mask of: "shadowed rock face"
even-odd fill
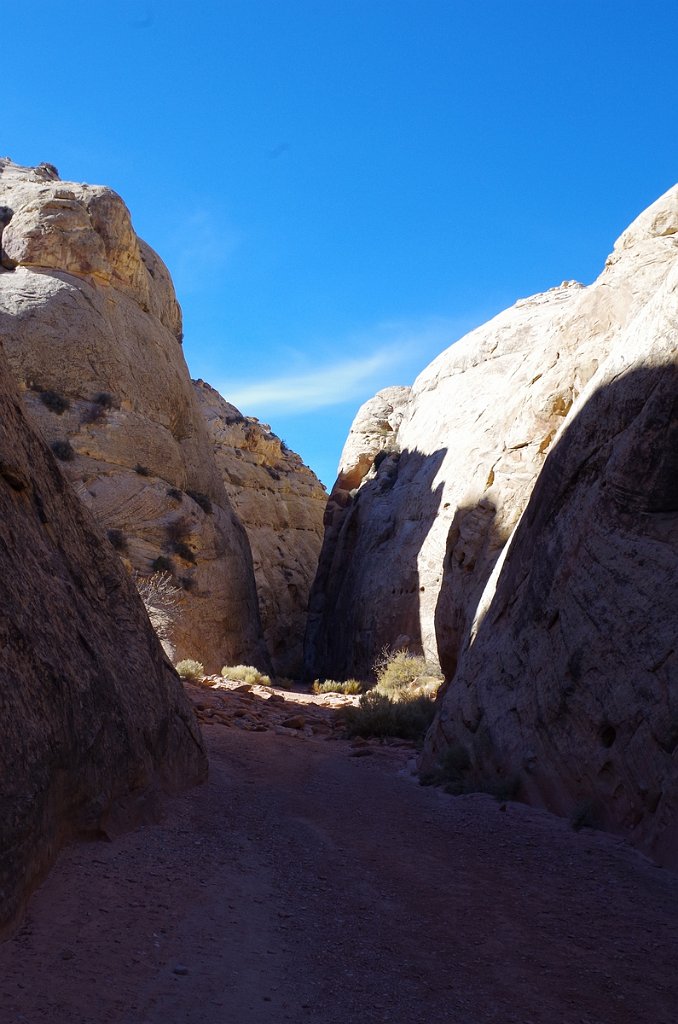
[[[227,499],[181,350],[181,317],[168,272],[156,254],[136,236],[123,201],[108,188],[59,181],[50,167],[24,168],[0,159],[0,207],[5,208],[0,277],[0,332],[30,418],[59,456],[69,480],[105,531],[113,530],[117,549],[129,568],[147,576],[158,563],[170,569],[185,592],[175,633],[176,657],[197,657],[209,672],[226,663],[248,661],[266,670],[269,658],[263,645],[249,543]]]
[[[224,487],[234,509],[245,529],[251,546],[264,637],[275,675],[298,678],[302,668],[303,643],[310,587],[316,573],[323,532],[323,516],[328,497],[325,489],[312,471],[268,427],[252,417],[245,417],[204,381],[195,381],[194,386],[213,446],[214,458],[222,476]]]
[[[466,787],[495,790],[508,780],[522,798],[587,823],[625,832],[635,843],[666,864],[678,866],[678,658],[675,628],[678,584],[678,272],[673,277],[673,303],[664,295],[664,309],[637,325],[639,333],[649,330],[647,350],[633,353],[633,341],[602,369],[578,402],[572,418],[551,451],[526,510],[483,595],[472,629],[427,744],[424,765],[430,767],[452,746],[467,751]]]
[[[4,355],[0,347],[0,516],[3,524],[0,539],[0,813],[0,931],[16,918],[26,897],[51,864],[60,846],[74,835],[113,833],[149,814],[149,800],[157,790],[182,788],[205,779],[207,765],[199,732],[178,679],[167,663],[129,576],[59,470],[51,453],[29,426]]]

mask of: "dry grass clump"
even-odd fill
[[[312,689],[315,694],[332,693],[351,695],[359,694],[363,692],[364,688],[360,681],[354,679],[350,679],[343,682],[331,680],[322,681],[318,680],[313,681]]]
[[[205,675],[203,664],[193,659],[184,659],[176,664],[175,668],[181,679],[193,682],[201,682]]]
[[[271,680],[269,676],[262,673],[256,668],[252,666],[241,665],[235,666],[224,666],[221,670],[221,676],[231,681],[244,682],[253,685],[271,686]]]
[[[376,691],[397,700],[405,696],[434,696],[443,680],[439,667],[428,664],[423,656],[412,654],[404,649],[391,652],[385,650],[374,665],[374,670],[377,678]]]
[[[428,695],[400,695],[397,700],[374,689],[361,696],[358,707],[347,707],[342,715],[348,737],[393,737],[407,739],[417,743],[421,743],[433,718],[435,710],[434,701]]]

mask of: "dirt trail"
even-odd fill
[[[612,837],[586,831],[575,834],[565,822],[515,803],[502,807],[487,796],[452,798],[415,784],[403,748],[378,747],[363,757],[343,741],[213,726],[206,731],[211,753],[210,783],[171,803],[165,820],[111,842],[80,844],[68,850],[32,902],[23,926],[0,950],[0,1021],[4,1024],[276,1024],[287,1021],[321,1024],[429,1024],[449,1021],[455,1024],[674,1024],[678,1018],[678,876],[656,867]]]

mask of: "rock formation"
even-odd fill
[[[157,789],[175,789],[203,780],[207,769],[200,734],[178,679],[167,663],[128,574],[71,489],[45,445],[28,424],[4,354],[0,348],[0,514],[3,522],[0,543],[0,706],[0,931],[16,918],[28,894],[48,868],[61,845],[74,835],[113,833],[147,813],[150,798]]]
[[[575,400],[625,330],[661,286],[676,255],[673,236],[648,233],[631,246],[628,232],[621,238],[601,277],[587,289],[573,281],[519,302],[447,349],[417,379],[411,389],[387,389],[359,411],[342,456],[338,478],[328,501],[327,525],[318,575],[312,591],[306,649],[308,672],[336,677],[366,676],[383,646],[406,647],[440,661],[448,679],[453,675],[460,647],[481,594],[499,554],[518,521],[559,428],[565,423]],[[676,197],[671,193],[659,205],[670,208]],[[384,439],[378,449],[374,437]]]
[[[580,820],[619,830],[666,863],[678,864],[678,686],[675,638],[678,567],[678,185],[640,216],[620,238],[599,279],[588,288],[570,283],[519,303],[442,354],[415,382],[390,454],[373,464],[356,493],[334,504],[339,523],[327,533],[314,603],[322,602],[309,647],[317,672],[365,672],[380,643],[407,644],[440,658],[449,681],[423,757],[426,770],[445,760],[461,789],[515,790],[524,798]]]
[[[252,417],[246,417],[201,379],[194,386],[213,446],[214,456],[230,502],[247,532],[252,552],[263,631],[275,674],[284,677],[298,677],[302,668],[303,641],[309,592],[317,567],[323,532],[323,516],[327,499],[326,491],[313,472],[268,427]]]
[[[212,453],[212,446],[191,384],[181,348],[181,315],[168,273],[158,256],[135,235],[124,202],[108,188],[62,182],[49,164],[31,169],[0,159],[0,192],[2,264],[0,275],[0,332],[30,417],[55,452],[73,486],[94,515],[129,568],[147,576],[156,568],[170,570],[186,594],[175,632],[176,657],[198,657],[208,670],[218,670],[222,664],[246,661],[267,669],[248,540],[228,501]]]

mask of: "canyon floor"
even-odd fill
[[[575,833],[566,821],[518,804],[501,805],[486,795],[451,798],[438,790],[420,787],[412,773],[413,751],[404,745],[352,745],[327,727],[332,704],[290,694],[271,703],[255,693],[216,697],[191,689],[203,720],[211,761],[209,783],[167,803],[163,819],[115,839],[71,845],[31,902],[21,927],[0,948],[0,1021],[4,1024],[275,1024],[286,1021],[319,1024],[486,1024],[676,1024],[678,1000],[678,876],[651,863],[618,839],[586,829]],[[283,728],[280,716],[307,716],[304,728]],[[229,706],[220,723],[213,707]]]

